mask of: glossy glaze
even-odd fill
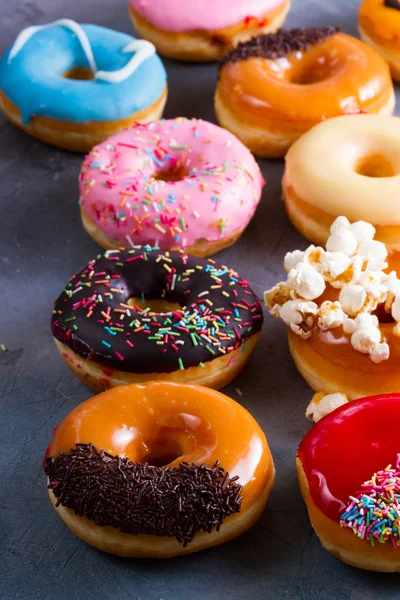
[[[400,50],[400,11],[385,5],[383,0],[364,0],[361,5],[359,14],[360,20],[360,25],[365,32],[374,40],[390,49],[396,50]]]
[[[324,418],[311,429],[300,444],[298,451],[310,488],[310,494],[315,504],[326,516],[335,521],[339,521],[341,513],[346,506],[349,495],[354,495],[360,488],[360,484],[369,479],[377,471],[384,468],[389,464],[395,464],[397,455],[400,450],[399,421],[400,415],[400,394],[388,394],[354,401],[347,405],[340,407],[332,413]]]
[[[70,413],[55,430],[47,452],[51,456],[68,451],[77,443],[92,443],[98,448],[122,457],[127,457],[134,462],[160,462],[167,456],[169,465],[174,466],[184,461],[213,465],[217,459],[232,476],[238,475],[244,488],[243,508],[256,500],[265,488],[267,477],[272,474],[272,460],[264,434],[252,416],[241,406],[229,398],[215,391],[197,386],[187,386],[164,382],[145,384],[119,387],[89,399]]]
[[[226,64],[222,69],[218,86],[218,91],[232,111],[241,115],[246,122],[255,125],[268,124],[272,130],[275,122],[280,131],[286,125],[291,130],[295,128],[304,129],[305,123],[309,127],[325,119],[344,114],[364,112],[377,112],[389,102],[392,89],[388,68],[382,58],[373,50],[353,37],[339,33],[316,45],[311,47],[305,52],[292,53],[279,59],[273,60],[254,58],[238,62]]]

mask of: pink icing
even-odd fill
[[[164,120],[146,125],[137,125],[115,135],[93,149],[83,163],[80,178],[80,200],[83,211],[109,239],[116,240],[122,247],[137,244],[159,245],[162,250],[189,246],[202,239],[214,241],[230,235],[244,228],[251,218],[259,202],[264,181],[258,166],[250,152],[235,136],[223,129],[205,121],[179,118],[174,120]],[[153,178],[156,174],[182,170],[186,174],[180,181],[165,181]]]
[[[130,0],[132,8],[140,15],[146,19],[159,29],[166,31],[217,30],[240,22],[249,17],[259,17],[284,4],[285,0],[164,0]]]

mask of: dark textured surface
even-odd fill
[[[0,117],[0,159],[1,189],[0,248],[0,340],[10,351],[0,355],[0,545],[0,599],[5,600],[187,600],[249,600],[289,598],[298,600],[391,599],[399,598],[400,577],[363,572],[344,565],[323,550],[312,530],[299,492],[294,463],[296,447],[309,426],[303,414],[311,392],[294,367],[287,348],[286,329],[280,321],[267,318],[255,355],[244,374],[223,391],[244,404],[261,424],[268,437],[277,468],[277,482],[266,511],[255,528],[237,540],[210,551],[166,561],[120,559],[97,552],[76,539],[57,516],[48,501],[41,461],[54,426],[75,406],[92,394],[70,374],[54,347],[49,326],[53,301],[70,275],[98,253],[98,248],[80,227],[77,178],[82,157],[52,149],[24,135]],[[282,258],[286,251],[307,245],[287,220],[280,198],[281,161],[260,161],[268,183],[255,218],[238,244],[217,256],[220,262],[226,262],[245,275],[259,294],[283,275]],[[82,22],[94,22],[131,33],[125,0],[72,0],[68,5],[58,0],[1,0],[0,51],[4,51],[23,27],[68,16]],[[181,114],[213,120],[212,97],[218,67],[167,62],[170,91],[166,114],[170,118]],[[287,26],[338,24],[347,33],[356,34],[357,0],[294,0]]]

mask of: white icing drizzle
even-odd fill
[[[134,52],[134,54],[127,64],[122,68],[116,71],[97,71],[95,74],[95,79],[98,79],[112,83],[119,83],[130,77],[139,66],[148,58],[149,58],[155,54],[155,48],[153,44],[144,40],[134,40],[124,47],[123,52],[125,53],[130,52]]]
[[[44,30],[59,25],[63,26],[71,30],[77,37],[87,58],[91,70],[95,73],[97,72],[97,66],[95,61],[90,43],[86,34],[80,25],[71,19],[61,19],[44,25],[38,26],[32,26],[28,27],[19,33],[10,51],[8,59],[9,62],[19,53],[30,38],[39,31]]]
[[[71,30],[77,37],[88,61],[91,70],[93,71],[95,79],[105,81],[111,83],[119,83],[129,78],[144,61],[154,55],[156,51],[153,44],[145,40],[134,40],[126,45],[122,51],[123,53],[134,52],[134,54],[125,66],[118,70],[114,71],[102,71],[97,69],[97,66],[88,37],[80,25],[71,19],[60,19],[45,25],[29,27],[20,32],[11,48],[8,59],[8,63],[19,53],[27,42],[36,32],[59,25],[63,26]]]

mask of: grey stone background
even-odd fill
[[[267,316],[256,354],[247,369],[225,392],[248,408],[265,430],[275,459],[278,479],[265,513],[254,528],[235,541],[203,553],[166,561],[121,559],[97,552],[73,536],[52,509],[47,497],[41,461],[55,425],[92,393],[72,376],[54,348],[49,326],[52,303],[70,276],[98,252],[98,248],[84,232],[79,221],[77,176],[83,156],[59,151],[30,138],[0,118],[0,340],[9,350],[0,354],[0,600],[162,600],[279,599],[398,599],[400,586],[399,576],[372,574],[347,567],[323,550],[312,530],[299,491],[295,469],[295,449],[309,427],[303,413],[312,393],[295,369],[288,352],[285,326]],[[288,250],[307,246],[288,221],[279,195],[283,161],[259,161],[268,183],[256,215],[240,241],[217,257],[245,275],[259,294],[283,275],[282,258]],[[0,52],[4,51],[23,27],[64,17],[105,25],[131,34],[132,30],[125,0],[0,0]],[[217,70],[215,65],[187,65],[165,60],[169,81],[169,97],[165,117],[182,115],[215,121],[212,105]],[[358,0],[295,0],[287,23],[291,26],[338,24],[348,33],[356,34]]]

